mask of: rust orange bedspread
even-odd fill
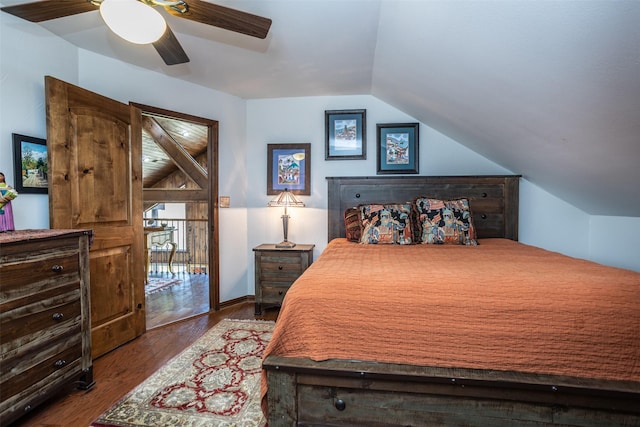
[[[346,359],[429,366],[500,370],[610,380],[640,381],[640,273],[584,261],[505,239],[481,239],[479,246],[427,245],[362,245],[335,238],[318,259],[290,288],[283,303],[273,336],[264,356],[272,355],[309,358],[315,360]]]

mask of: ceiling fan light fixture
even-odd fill
[[[166,22],[160,13],[152,7],[136,0],[103,0],[100,5],[100,14],[107,25],[115,34],[128,41],[137,44],[148,44],[157,41],[164,33],[166,29]]]

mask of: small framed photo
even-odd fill
[[[311,170],[310,143],[303,143],[299,144],[267,144],[268,153],[267,178],[267,195],[276,195],[286,189],[297,195],[310,195],[310,178]]]
[[[38,138],[12,133],[14,156],[14,173],[15,179],[14,186],[18,193],[31,193],[48,194],[48,156],[46,143],[45,139]]]
[[[366,159],[366,109],[358,109],[356,110],[326,110],[325,115],[326,137],[325,160],[362,160]]]
[[[417,174],[419,171],[419,123],[402,123],[398,124],[377,124],[377,174]]]

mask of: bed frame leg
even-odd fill
[[[284,427],[295,426],[297,423],[297,416],[296,375],[293,373],[280,371],[276,365],[267,371],[268,390],[267,397],[269,411],[268,418],[268,423],[269,427]]]

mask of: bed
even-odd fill
[[[640,273],[605,266],[518,243],[518,176],[479,176],[423,177],[368,177],[328,178],[328,247],[292,286],[285,297],[272,339],[263,359],[262,402],[270,427],[298,425],[424,426],[431,425],[462,426],[569,426],[640,426]],[[345,212],[352,207],[415,201],[418,196],[444,200],[467,199],[472,217],[477,245],[381,244],[359,244],[346,239]]]

